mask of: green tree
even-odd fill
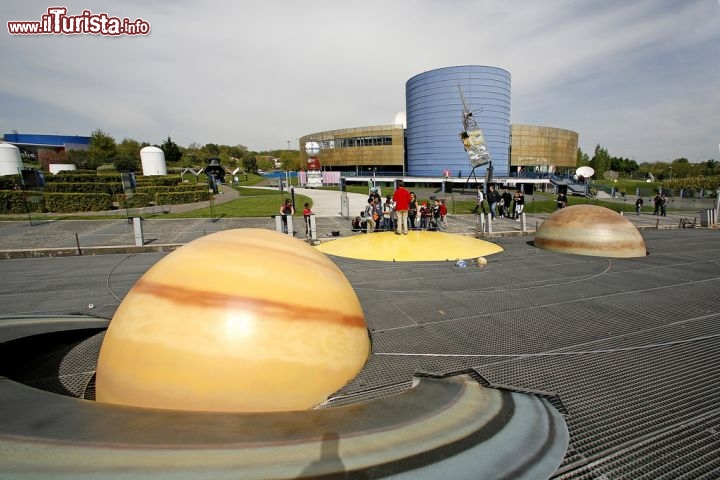
[[[129,138],[125,138],[116,146],[116,156],[119,157],[140,158],[140,150],[144,147],[141,143],[133,139]]]
[[[202,151],[207,155],[213,157],[217,157],[220,153],[220,149],[218,145],[212,143],[208,143],[202,147]]]
[[[97,168],[100,164],[110,162],[116,155],[116,150],[117,148],[115,139],[100,129],[98,129],[92,132],[88,150],[89,163],[93,164],[92,169]]]
[[[588,155],[581,150],[583,149],[578,148],[577,152],[576,165],[577,167],[584,166],[588,166],[590,163],[590,159]]]
[[[717,161],[713,159],[709,159],[705,162],[703,162],[704,167],[706,172],[706,174],[711,176],[716,174],[716,172],[720,171],[720,169]]]
[[[113,164],[117,171],[125,171],[134,172],[138,170],[139,163],[137,158],[128,156],[119,156],[114,159]]]
[[[681,178],[689,176],[690,171],[691,167],[687,158],[677,158],[671,164],[672,177]]]
[[[88,150],[81,150],[67,150],[66,153],[67,160],[71,163],[75,165],[77,169],[81,170],[92,169],[96,169],[99,164],[95,164],[91,162]]]
[[[595,171],[595,178],[601,178],[606,171],[610,170],[611,164],[611,160],[606,149],[597,144],[595,148],[594,155],[590,161],[590,165]]]
[[[255,157],[248,157],[242,159],[242,166],[245,171],[249,173],[257,173],[258,167],[257,161]]]
[[[178,145],[175,142],[174,143],[169,135],[168,138],[164,141],[160,147],[164,153],[166,162],[175,164],[181,159],[182,153]]]

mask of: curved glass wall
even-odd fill
[[[519,168],[543,171],[554,171],[556,167],[575,167],[577,162],[577,153],[579,136],[577,132],[552,127],[518,124],[512,124],[511,129],[511,148],[510,163],[514,172]]]
[[[450,170],[452,176],[468,176],[472,167],[459,135],[463,130],[463,105],[460,93],[461,91],[474,118],[483,133],[486,146],[490,154],[495,176],[507,176],[509,171],[511,75],[508,71],[496,67],[469,65],[442,68],[421,73],[409,79],[406,84],[407,129],[406,133],[408,173],[414,176],[442,176],[445,170]],[[486,166],[476,168],[475,174],[479,177],[485,173]]]
[[[305,143],[311,140],[317,141],[321,149],[319,157],[320,162],[323,167],[337,167],[335,169],[343,169],[343,167],[391,167],[395,171],[402,171],[404,163],[404,130],[402,125],[383,125],[342,129],[319,132],[303,136],[299,141],[301,157],[304,166],[308,160],[304,148]]]

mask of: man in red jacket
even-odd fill
[[[408,235],[408,214],[410,199],[410,192],[404,188],[404,181],[399,180],[397,189],[393,195],[393,200],[395,204],[395,209],[397,216],[397,225],[395,234],[399,235],[401,234]]]

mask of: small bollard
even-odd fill
[[[293,219],[292,215],[274,215],[276,231],[293,236],[294,236],[293,223]],[[283,219],[286,218],[287,226],[287,232],[284,231]]]
[[[317,240],[317,231],[315,215],[314,214],[309,216],[309,238],[312,240]]]
[[[139,217],[133,217],[133,222],[135,241],[135,246],[144,246],[144,241],[141,221],[143,220]]]
[[[523,211],[520,215],[521,229],[522,232],[526,232],[527,230],[527,226],[525,213]]]

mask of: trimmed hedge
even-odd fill
[[[183,192],[206,191],[208,190],[207,185],[197,184],[188,185],[184,184],[180,184],[171,187],[167,186],[138,186],[135,190],[136,193],[144,193],[153,196],[160,193]]]
[[[68,172],[61,172],[55,175],[46,175],[45,177],[46,185],[50,183],[100,183],[121,182],[121,178],[119,174],[115,173],[104,175],[78,173],[74,173],[77,171],[72,171]]]
[[[103,211],[112,209],[112,199],[109,194],[99,193],[45,193],[45,207],[48,212],[57,213],[68,213],[90,211]]]
[[[202,190],[181,192],[175,192],[159,193],[156,195],[155,202],[158,205],[173,205],[209,201],[212,195],[207,188]]]
[[[133,198],[128,199],[125,194],[115,195],[117,200],[120,208],[139,208],[153,205],[154,195],[150,195],[146,193],[136,193],[131,197]]]
[[[20,175],[8,175],[4,176],[0,176],[0,190],[13,190],[21,185]]]
[[[136,182],[138,187],[143,186],[165,186],[169,187],[178,185],[183,180],[178,176],[172,175],[174,176],[141,176],[136,178]]]
[[[122,184],[118,182],[98,183],[80,183],[60,182],[46,183],[45,192],[52,193],[105,193],[111,195],[123,193],[123,188]]]
[[[40,212],[44,211],[44,203],[42,195],[43,194],[32,192],[9,190],[0,190],[0,214],[24,214],[28,212]],[[26,196],[30,199],[26,202]]]

